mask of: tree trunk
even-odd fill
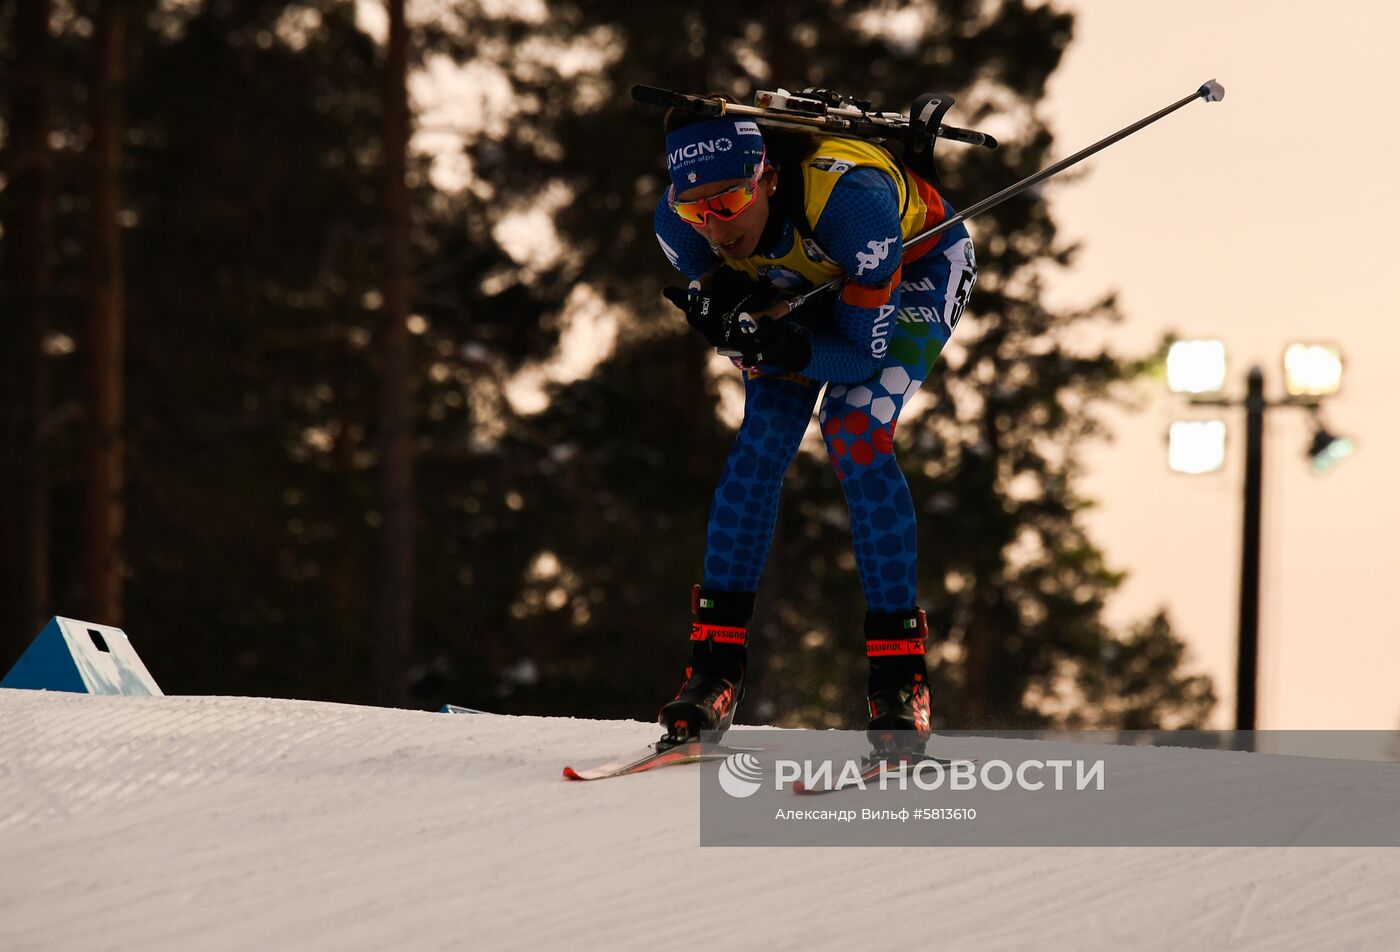
[[[0,672],[22,653],[50,611],[49,544],[49,483],[44,423],[49,407],[49,372],[42,344],[49,328],[53,274],[55,167],[50,146],[52,43],[48,28],[49,0],[29,0],[18,5],[13,28],[14,45],[12,110],[9,118],[10,140],[6,165],[9,181],[4,195],[3,296],[0,301],[3,366],[3,433],[0,438],[0,589]]]
[[[994,639],[1005,636],[1005,631],[998,628],[997,598],[1004,585],[1004,563],[1001,545],[979,544],[971,598],[971,612],[965,635],[963,667],[964,681],[963,726],[970,729],[992,728],[1000,725],[988,722],[988,715],[1001,718],[1006,712],[995,709],[991,702],[994,693],[992,679]],[[1001,457],[1002,435],[998,427],[994,400],[989,395],[981,424],[982,441],[985,446],[985,456],[980,458],[980,465],[984,467],[985,491],[979,486],[979,493],[989,506],[995,506],[999,496],[997,489],[998,461]]]
[[[123,560],[121,550],[124,516],[124,373],[124,287],[118,214],[121,202],[120,171],[122,122],[121,93],[124,77],[127,13],[125,0],[114,0],[99,5],[94,32],[94,73],[91,93],[93,138],[90,147],[91,215],[89,312],[87,326],[88,372],[87,441],[87,482],[83,524],[85,535],[83,569],[86,618],[113,626],[122,622]]]
[[[410,307],[409,244],[409,196],[406,178],[406,158],[408,143],[408,113],[406,83],[408,37],[403,0],[387,0],[389,27],[383,82],[384,205],[384,300],[379,351],[381,362],[380,387],[381,527],[374,618],[377,693],[382,704],[395,705],[408,701],[407,665],[412,651],[414,538],[414,424],[412,410],[414,375],[411,341],[407,325]]]
[[[959,714],[962,722],[959,726],[965,729],[983,729],[991,726],[986,721],[987,712],[989,659],[993,634],[989,601],[994,596],[989,590],[992,583],[978,580],[974,582],[970,616],[965,631],[963,666],[963,699]]]

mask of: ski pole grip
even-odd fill
[[[713,116],[724,115],[725,103],[702,97],[691,96],[660,88],[643,85],[633,85],[631,92],[632,98],[636,101],[665,108],[674,108],[685,109],[698,115]]]

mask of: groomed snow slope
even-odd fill
[[[588,784],[563,782],[560,767],[637,749],[654,738],[656,727],[642,723],[436,714],[283,700],[197,697],[117,698],[0,690],[0,949],[334,949],[713,948],[811,949],[879,946],[950,949],[1376,949],[1400,948],[1400,851],[1381,849],[699,849],[696,767]]]

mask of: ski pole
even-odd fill
[[[905,243],[905,248],[918,245],[969,219],[989,210],[1010,198],[1074,165],[1124,138],[1198,99],[1208,102],[1218,102],[1224,99],[1224,88],[1213,79],[1199,87],[1195,92],[1164,108],[1033,174],[954,215],[935,226],[915,236]],[[816,288],[785,301],[789,314],[817,293],[836,288],[845,279],[838,277]]]

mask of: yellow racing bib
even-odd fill
[[[825,255],[811,234],[811,224],[818,221],[840,177],[858,166],[877,168],[889,175],[897,185],[901,210],[901,238],[905,240],[943,221],[944,211],[942,199],[931,185],[897,162],[890,153],[875,144],[849,138],[827,138],[819,141],[818,147],[800,166],[803,184],[805,222],[798,223],[792,246],[784,255],[774,258],[757,255],[742,259],[723,258],[726,264],[755,278],[762,278],[788,290],[796,290],[799,283],[790,274],[798,275],[814,286],[846,273],[842,267]],[[931,242],[902,257],[905,264],[920,257],[935,244]]]

